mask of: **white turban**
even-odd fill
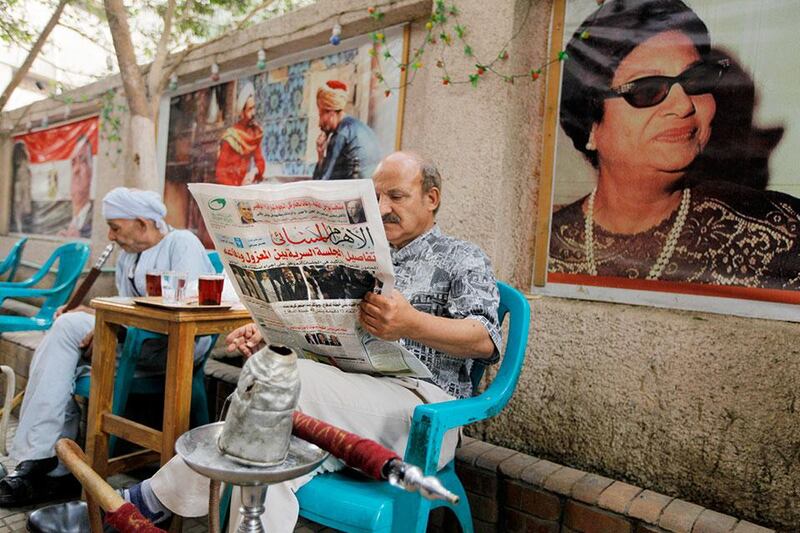
[[[136,219],[141,218],[153,220],[159,230],[164,234],[169,230],[164,218],[167,210],[159,195],[154,192],[122,187],[117,187],[108,193],[104,198],[102,203],[103,215],[104,219]]]
[[[253,83],[249,82],[246,82],[239,91],[237,103],[237,110],[240,114],[245,106],[249,98],[255,98],[255,91]]]

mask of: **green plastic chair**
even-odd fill
[[[165,335],[136,328],[128,328],[119,358],[115,375],[112,408],[113,414],[120,415],[124,414],[130,394],[163,395],[164,389],[164,374],[136,376],[136,368],[144,341],[152,339],[164,339]],[[210,346],[198,364],[194,367],[192,382],[190,421],[192,427],[203,425],[210,422],[205,381],[204,366],[219,336],[213,334]],[[75,381],[74,394],[88,398],[91,385],[91,376],[82,376]],[[217,273],[221,273],[221,262],[214,262],[209,251],[209,257]],[[108,447],[112,452],[116,441],[113,436]]]
[[[34,317],[10,315],[0,315],[0,333],[5,332],[48,329],[52,324],[54,314],[58,307],[66,303],[74,288],[90,254],[89,246],[84,243],[73,242],[59,246],[37,272],[28,279],[18,282],[0,282],[0,304],[7,298],[44,298],[39,311]],[[52,286],[48,288],[39,286],[54,265],[57,260],[58,265]]]
[[[10,250],[8,254],[0,263],[0,278],[6,277],[4,281],[13,282],[15,276],[22,257],[23,250],[28,238],[24,237],[15,243]]]

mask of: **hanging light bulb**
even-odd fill
[[[64,114],[63,116],[64,120],[68,119],[68,117],[70,116],[71,108],[71,107],[68,103],[64,109]]]
[[[41,122],[41,127],[43,128],[47,128],[49,124],[49,118],[47,114],[45,114]]]
[[[219,71],[219,67],[218,65],[215,61],[211,66],[211,80],[216,82],[220,80]]]
[[[266,54],[265,50],[262,48],[258,50],[257,57],[257,68],[260,70],[264,70],[266,67]]]
[[[178,85],[178,78],[177,74],[173,72],[170,76],[169,81],[169,90],[173,91],[177,89]]]
[[[329,40],[331,44],[335,46],[340,44],[341,40],[342,27],[339,23],[335,23],[332,29],[331,36]]]
[[[25,125],[25,129],[29,131],[32,129],[32,122],[30,118],[29,117],[26,121]]]

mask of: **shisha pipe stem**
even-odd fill
[[[421,469],[404,461],[393,451],[374,441],[359,436],[295,410],[293,417],[293,434],[324,449],[345,462],[348,466],[358,469],[375,480],[388,479],[391,484],[410,492],[418,492],[427,499],[437,499],[444,500],[457,505],[459,497],[444,488],[440,481],[434,476],[424,476]]]
[[[398,487],[410,492],[414,492],[418,491],[425,498],[431,500],[444,500],[454,505],[458,504],[460,499],[459,496],[447,490],[435,476],[424,476],[420,468],[399,459],[391,459],[384,467],[384,477],[388,480],[391,485]]]

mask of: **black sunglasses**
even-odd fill
[[[730,65],[730,59],[723,59],[713,62],[703,62],[688,69],[675,77],[663,76],[650,76],[637,79],[609,89],[603,97],[608,98],[623,97],[627,103],[636,108],[644,108],[657,105],[664,101],[675,83],[680,84],[687,95],[697,95],[709,93],[714,90]]]

